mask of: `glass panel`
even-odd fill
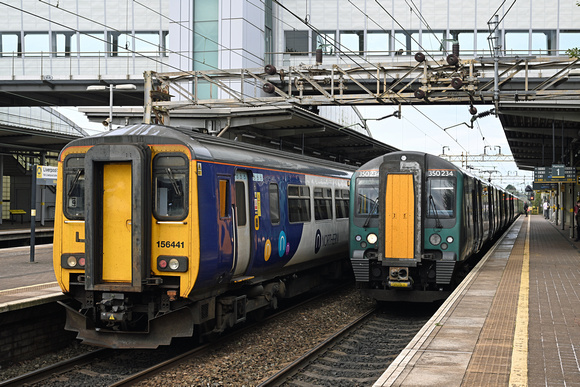
[[[357,178],[356,183],[356,205],[358,215],[367,216],[367,215],[378,216],[378,207],[379,185],[379,178]]]
[[[341,45],[340,49],[343,51],[354,52],[356,53],[364,51],[364,39],[363,31],[349,31],[345,32],[340,32],[340,41]]]
[[[528,51],[529,43],[529,32],[506,32],[505,37],[505,47],[507,55],[515,55],[522,54]]]
[[[187,162],[184,157],[176,156],[166,156],[165,155],[155,157],[153,166],[154,170],[154,191],[155,189],[154,212],[156,217],[162,219],[180,220],[185,218],[187,214],[187,185],[188,169],[183,165]]]
[[[269,186],[269,198],[270,218],[272,224],[278,224],[280,221],[280,211],[279,198],[278,185],[272,182]]]
[[[389,50],[389,41],[390,37],[388,33],[380,32],[367,32],[367,51],[369,55],[386,55]]]
[[[50,54],[49,36],[48,33],[26,33],[24,37],[24,48],[26,55],[31,56],[49,56]]]
[[[394,47],[395,55],[410,55],[409,48],[410,50],[410,37],[405,33],[397,32],[399,33],[395,33],[395,40]]]
[[[561,50],[565,50],[574,48],[580,46],[580,31],[573,32],[569,31],[565,32],[561,32],[560,34],[559,45],[559,49]]]
[[[20,57],[20,50],[19,39],[20,41],[19,35],[15,34],[6,33],[2,33],[1,38],[1,50],[3,56],[12,56],[14,52],[14,54]]]
[[[437,32],[433,33],[424,31],[422,34],[422,40],[420,41],[419,38],[420,34],[417,32],[413,33],[412,36],[414,40],[411,41],[412,52],[422,51],[426,54],[434,55],[438,55],[442,54],[441,47],[441,43],[443,42],[444,34],[443,32]],[[421,42],[421,47],[416,43],[416,42]]]
[[[79,36],[80,44],[79,42],[79,47],[76,47],[77,38],[73,36],[71,44],[73,52],[78,51],[81,56],[98,56],[103,54],[104,50],[103,33],[81,33]]]
[[[544,32],[533,32],[532,35],[532,44],[531,48],[533,54],[540,55],[544,54],[544,55],[548,53],[548,37],[546,33]]]
[[[342,218],[348,218],[349,216],[348,212],[349,206],[348,208],[349,201],[348,194],[348,190],[340,190],[336,189],[335,192],[335,210],[337,219]]]
[[[228,209],[229,185],[227,180],[219,180],[219,214],[220,218],[224,218],[229,216],[228,211]]]
[[[66,158],[65,167],[65,191],[64,204],[66,217],[70,219],[83,219],[85,215],[84,207],[85,203],[85,185],[84,162],[84,157],[73,157],[75,156]]]
[[[303,186],[288,186],[288,197],[289,219],[290,222],[309,222],[311,218],[310,211],[310,195],[309,187]]]
[[[427,216],[431,218],[451,218],[455,217],[455,179],[440,179],[432,178],[428,180],[428,209]]]
[[[321,48],[323,53],[327,55],[332,55],[335,51],[335,34],[331,32],[328,33],[316,34],[316,44],[314,48],[315,49]]]
[[[247,221],[246,216],[246,200],[245,187],[244,182],[240,181],[235,182],[236,197],[237,219],[237,226],[245,226]]]
[[[134,51],[138,52],[142,55],[149,56],[159,56],[160,48],[159,33],[147,33],[143,32],[141,33],[135,33]]]
[[[314,188],[314,193],[315,201],[314,199],[315,220],[323,220],[332,218],[332,198],[328,194],[332,192],[330,189]]]
[[[285,31],[285,42],[286,46],[285,51],[291,53],[306,55],[309,49],[308,46],[308,31]]]

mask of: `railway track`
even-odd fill
[[[403,313],[380,309],[371,310],[349,325],[279,372],[259,385],[263,387],[284,386],[304,386],[308,385],[325,386],[365,386],[372,385],[428,320],[437,308],[433,306],[428,306],[421,312],[417,312],[410,309]]]
[[[156,350],[118,350],[102,349],[8,380],[0,382],[1,387],[26,385],[31,386],[75,386],[80,385],[103,386],[117,386],[132,385],[141,380],[151,378],[165,370],[192,359],[202,357],[209,352],[219,352],[219,348],[229,342],[234,341],[245,332],[258,329],[260,325],[266,325],[268,321],[280,318],[284,319],[286,314],[290,314],[324,297],[337,292],[337,288],[327,293],[309,299],[280,311],[261,321],[248,325],[242,329],[231,332],[210,343],[202,345],[196,344],[191,340],[180,340],[175,344],[168,347],[161,347]],[[227,351],[223,351],[227,357]]]

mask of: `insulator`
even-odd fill
[[[457,57],[459,57],[459,51],[460,47],[459,43],[453,43],[452,48],[452,53]]]
[[[449,54],[446,59],[448,64],[454,66],[458,64],[459,62],[459,57],[454,54]]]
[[[271,83],[268,82],[263,85],[263,91],[269,94],[273,94],[275,91],[275,86]]]
[[[469,113],[472,115],[476,115],[477,113],[477,108],[475,108],[472,104],[469,109]]]
[[[318,64],[322,64],[323,62],[323,60],[322,49],[316,49],[316,63]]]
[[[422,89],[418,89],[414,92],[414,96],[418,99],[424,99],[426,95],[425,91],[422,90]]]
[[[424,61],[425,61],[425,55],[421,52],[417,52],[414,57],[416,61],[420,63]]]
[[[463,86],[463,82],[460,78],[456,77],[451,80],[451,85],[454,89],[458,90],[459,89]]]
[[[266,74],[271,75],[277,74],[276,73],[276,67],[270,64],[269,64],[267,65],[266,65],[264,70]]]

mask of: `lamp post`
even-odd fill
[[[133,84],[123,84],[115,85],[111,84],[107,86],[103,85],[93,85],[87,87],[87,91],[100,91],[104,90],[109,89],[109,118],[102,123],[106,126],[110,126],[109,130],[113,129],[112,128],[113,110],[113,89],[122,90],[135,90],[137,87]]]

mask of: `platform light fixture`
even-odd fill
[[[109,116],[107,120],[103,121],[103,125],[106,127],[109,126],[109,130],[112,130],[113,108],[113,90],[135,90],[137,89],[136,85],[132,84],[123,84],[115,85],[111,84],[107,86],[105,85],[92,85],[87,87],[87,91],[101,91],[109,89]]]

